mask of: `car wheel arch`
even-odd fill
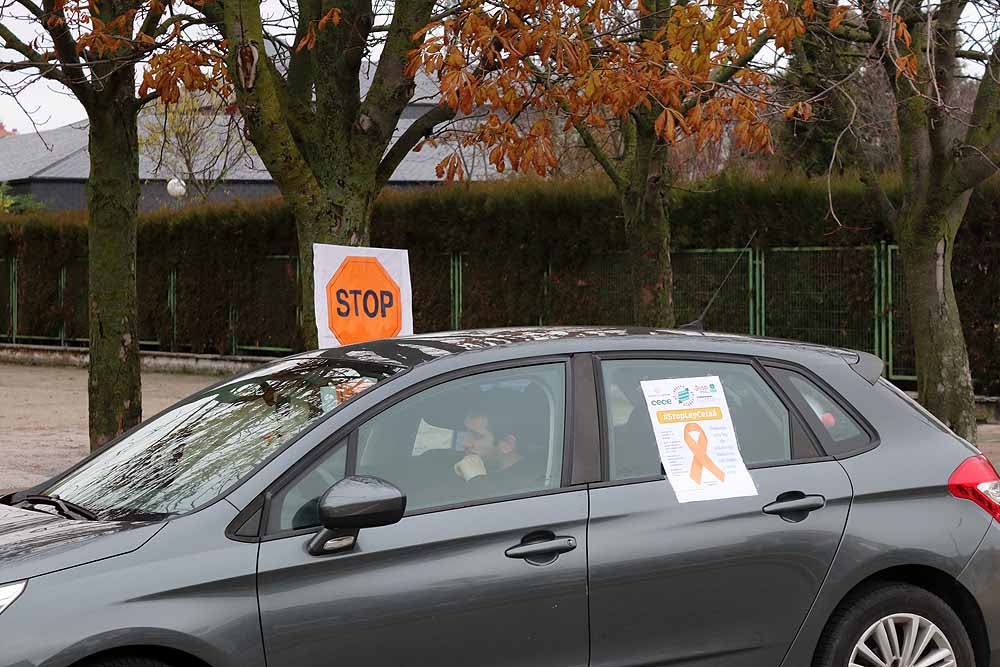
[[[904,583],[924,589],[942,599],[959,617],[966,629],[972,642],[977,664],[986,665],[990,664],[990,648],[986,624],[981,609],[972,594],[954,577],[942,570],[926,565],[911,565],[892,566],[875,572],[860,581],[846,593],[834,607],[827,620],[827,626],[836,612],[846,602],[864,591],[889,583]],[[828,629],[825,625],[820,637],[824,636]]]
[[[103,650],[99,652],[79,659],[72,663],[69,667],[92,667],[103,664],[104,661],[110,661],[125,658],[141,658],[155,660],[176,667],[212,667],[209,663],[195,655],[183,650],[168,646],[149,644],[137,644]]]
[[[44,662],[42,667],[81,667],[92,664],[99,659],[110,659],[126,655],[136,657],[158,660],[182,667],[189,665],[196,667],[228,667],[235,664],[223,648],[212,645],[195,636],[163,628],[147,627],[134,627],[114,630],[94,635],[80,641]]]

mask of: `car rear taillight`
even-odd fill
[[[953,496],[970,500],[974,502],[985,510],[996,519],[1000,520],[1000,477],[991,463],[983,454],[966,459],[951,475],[948,482],[949,490]]]

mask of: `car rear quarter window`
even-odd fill
[[[884,390],[919,417],[928,425],[944,433],[954,435],[954,433],[942,422],[925,408],[903,391],[884,378],[880,378],[876,386]]]
[[[786,368],[770,368],[772,373],[804,413],[805,417],[819,437],[828,455],[841,456],[853,453],[870,445],[872,440],[868,432],[831,393],[803,374]]]

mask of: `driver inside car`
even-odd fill
[[[538,488],[544,477],[544,462],[530,455],[530,445],[519,441],[518,426],[514,418],[499,407],[485,405],[467,410],[459,436],[459,442],[465,455],[454,467],[455,473],[471,484],[484,484],[490,487],[491,495],[508,495],[528,489]]]

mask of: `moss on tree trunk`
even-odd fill
[[[627,131],[632,148],[627,151],[626,176],[618,184],[632,275],[632,289],[637,302],[635,310],[636,325],[669,328],[676,325],[673,298],[673,277],[670,253],[671,239],[668,192],[672,176],[667,164],[669,146],[656,135],[652,115],[642,114]]]
[[[643,326],[671,328],[676,325],[673,298],[673,277],[670,253],[671,239],[669,208],[665,200],[663,182],[656,178],[653,182],[640,183],[626,192],[623,198],[623,210],[628,246],[628,253],[632,276],[632,288],[637,302],[635,310],[636,324]]]
[[[87,185],[89,269],[89,320],[90,360],[88,388],[90,445],[94,450],[141,421],[141,385],[137,319],[136,268],[136,226],[139,191],[137,125],[133,87],[126,81],[120,82],[117,92],[104,95],[99,109],[90,114],[90,177]]]
[[[359,185],[324,197],[322,201],[302,201],[295,197],[291,198],[291,205],[295,218],[301,269],[302,333],[307,349],[315,348],[318,344],[317,318],[325,317],[325,313],[316,313],[314,308],[313,243],[338,245],[367,246],[370,242],[370,229],[373,211],[373,203],[377,192],[373,183],[370,187]]]

